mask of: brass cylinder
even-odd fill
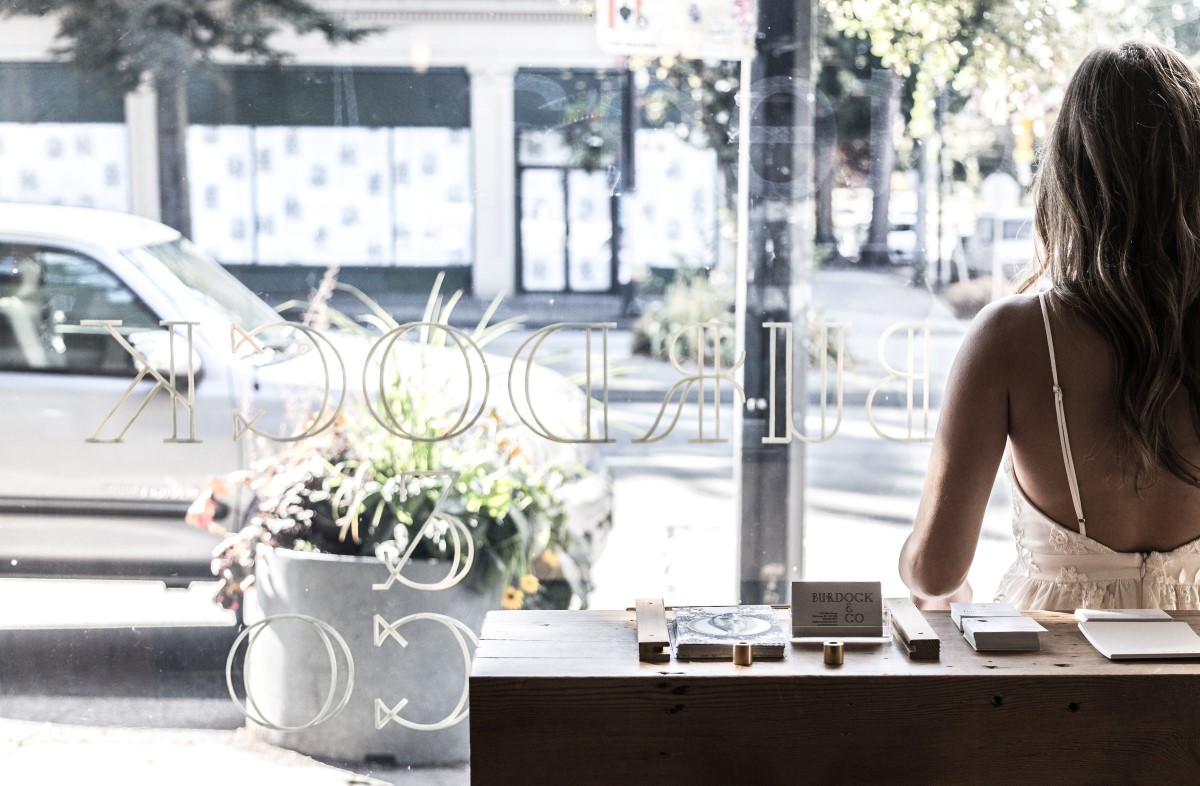
[[[844,644],[840,641],[826,641],[824,644],[824,663],[829,666],[839,666],[843,665],[844,659]]]
[[[752,650],[752,645],[747,642],[738,642],[733,645],[733,664],[740,666],[751,666],[753,661]]]

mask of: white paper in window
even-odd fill
[[[254,262],[253,153],[253,131],[249,126],[190,126],[187,133],[188,175],[190,191],[193,241],[220,262],[242,264]]]
[[[391,264],[389,201],[387,180],[388,134],[386,129],[306,127],[259,127],[255,129],[256,206],[258,257],[261,264],[305,264],[324,265],[336,262],[344,266]]]
[[[393,234],[394,258],[399,265],[428,266],[466,265],[472,262],[473,198],[470,173],[471,157],[470,131],[466,129],[434,128],[396,128],[391,130],[391,185],[393,192]]]
[[[128,132],[123,124],[97,123],[0,123],[0,200],[78,206],[123,211],[130,210],[128,146]]]
[[[608,291],[612,285],[610,190],[606,171],[586,172],[579,169],[569,172],[568,184],[570,228],[569,247],[569,280],[572,291],[587,292]]]
[[[521,180],[521,261],[523,286],[528,291],[563,291],[566,286],[566,272],[565,247],[566,229],[562,174],[559,170],[535,170],[523,170]]]
[[[697,148],[668,130],[644,129],[638,131],[635,138],[638,185],[637,196],[632,200],[628,230],[631,234],[630,245],[639,265],[667,268],[712,266],[716,261],[717,162],[714,151]]]

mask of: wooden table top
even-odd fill
[[[472,678],[618,678],[668,676],[674,677],[761,678],[786,676],[808,678],[916,677],[921,678],[1018,675],[1025,676],[1195,675],[1200,673],[1200,661],[1109,661],[1093,648],[1079,631],[1073,614],[1034,611],[1030,614],[1048,629],[1042,635],[1040,652],[975,652],[952,623],[948,612],[923,612],[941,640],[940,661],[911,660],[897,642],[846,645],[844,666],[825,667],[820,643],[788,645],[781,661],[758,660],[751,667],[738,667],[724,661],[672,661],[654,664],[638,662],[635,618],[633,611],[582,611],[495,611],[488,613],[473,661]],[[1172,616],[1200,631],[1200,612],[1171,612]],[[790,626],[790,612],[779,610],[786,631]]]

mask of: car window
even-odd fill
[[[30,245],[0,244],[0,369],[14,371],[56,371],[108,375],[134,374],[133,358],[103,328],[79,324],[83,320],[122,320],[119,330],[124,335],[146,330],[160,330],[159,320],[122,281],[96,260],[66,250]]]
[[[190,290],[194,297],[201,298],[212,308],[225,316],[233,323],[248,331],[282,319],[279,315],[231,274],[186,239],[177,240],[129,250],[124,253],[143,273],[156,278],[161,275],[159,266],[164,267]]]

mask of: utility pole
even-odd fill
[[[762,444],[770,432],[768,400],[776,401],[774,434],[788,435],[792,424],[804,428],[810,286],[814,236],[813,159],[815,6],[812,0],[759,0],[757,52],[749,68],[743,68],[744,101],[749,95],[749,112],[743,112],[742,130],[749,142],[748,214],[743,226],[748,246],[739,303],[746,304],[739,314],[746,355],[743,378],[747,402],[741,413],[735,478],[739,493],[739,590],[741,603],[780,603],[788,601],[791,581],[801,577],[804,516],[804,443],[793,437],[789,444]],[[772,322],[793,324],[791,364],[783,340],[776,340],[774,359],[768,330],[762,324]],[[784,405],[787,367],[792,368],[791,412]],[[773,386],[770,372],[772,360],[776,371]]]

